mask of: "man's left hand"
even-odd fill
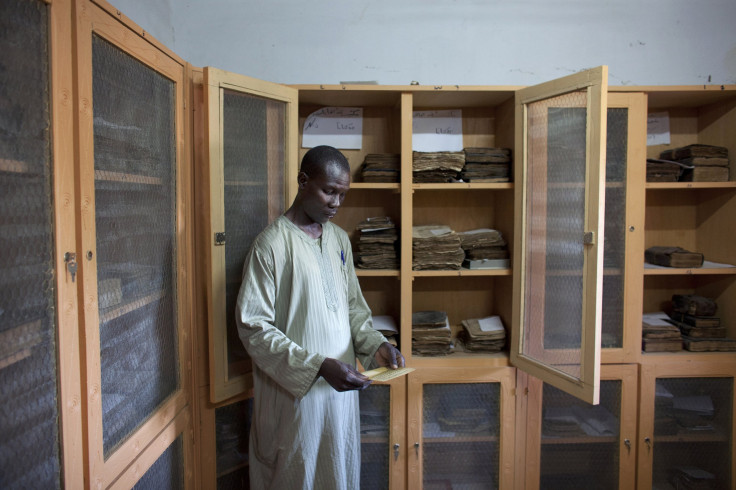
[[[376,352],[375,356],[374,356],[380,367],[389,367],[392,369],[405,366],[405,361],[401,352],[388,342],[383,342]]]

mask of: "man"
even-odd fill
[[[308,151],[303,158],[298,176],[298,192],[291,207],[256,238],[246,259],[236,314],[240,337],[254,363],[254,401],[249,450],[251,488],[298,489],[359,489],[360,465],[359,409],[358,392],[372,382],[355,369],[356,354],[365,368],[380,366],[396,368],[404,365],[403,355],[371,327],[371,313],[363,297],[354,271],[351,247],[347,234],[331,222],[349,189],[350,168],[345,156],[330,146],[319,146]]]

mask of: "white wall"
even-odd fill
[[[408,84],[414,80],[427,85],[530,85],[602,64],[608,65],[610,85],[691,84],[736,84],[736,0],[313,0],[110,0],[113,4],[194,66],[208,65],[279,83],[338,83],[342,81],[376,81],[381,84]]]

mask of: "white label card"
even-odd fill
[[[363,108],[351,107],[324,107],[310,114],[304,122],[302,144],[302,148],[311,148],[321,145],[327,145],[342,149],[362,149]]]
[[[413,111],[412,146],[413,151],[427,152],[450,151],[461,151],[463,147],[462,116],[462,109],[447,110]]]
[[[649,113],[647,120],[647,146],[650,146],[664,144],[670,144],[669,115],[667,111],[663,112]]]

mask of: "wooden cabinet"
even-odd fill
[[[734,383],[736,376],[736,363],[731,355],[716,354],[708,360],[682,360],[680,356],[664,354],[646,355],[641,366],[638,447],[638,488],[678,488],[678,482],[690,480],[711,488],[735,488],[733,471],[736,466],[736,453],[734,449],[735,428],[733,415],[736,398]]]
[[[514,407],[515,403],[514,392],[516,370],[510,367],[486,369],[454,368],[428,368],[410,373],[408,383],[409,395],[406,456],[408,465],[407,488],[511,488],[513,483],[514,433],[515,421]]]
[[[524,457],[517,455],[517,461],[524,461],[516,469],[516,488],[535,489],[584,488],[592,481],[596,482],[596,488],[625,489],[635,487],[636,465],[636,451],[638,366],[634,364],[624,365],[602,365],[601,370],[600,401],[598,405],[587,404],[564,392],[531,376],[518,387],[526,392],[526,404],[521,414],[517,413],[518,418],[527,422],[520,429],[524,434],[524,448],[518,450]]]

